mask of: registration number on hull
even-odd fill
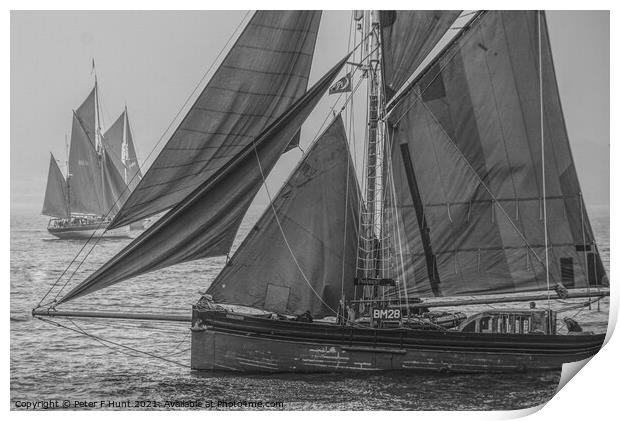
[[[401,309],[372,309],[372,316],[373,320],[401,320]]]

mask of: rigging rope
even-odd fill
[[[189,364],[184,364],[150,352],[141,350],[109,340],[100,337],[85,331],[72,320],[67,318],[75,327],[75,328],[67,326],[55,321],[41,317],[37,317],[37,319],[50,324],[84,335],[113,350],[123,353],[127,355],[132,355],[112,347],[109,344],[135,352],[140,354],[144,354],[145,356],[154,358],[186,368],[191,368]]]

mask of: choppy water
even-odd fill
[[[429,375],[396,373],[352,375],[239,375],[221,374],[197,375],[189,370],[189,330],[187,325],[151,322],[58,320],[62,324],[128,347],[164,356],[169,362],[138,354],[131,350],[100,342],[75,332],[32,319],[30,312],[82,246],[82,242],[55,240],[46,231],[46,219],[33,213],[11,214],[11,302],[10,343],[11,408],[15,410],[17,402],[38,401],[96,401],[99,410],[99,401],[155,401],[161,403],[174,400],[283,402],[286,410],[309,409],[337,410],[396,409],[452,410],[457,409],[514,409],[531,407],[545,402],[553,396],[560,378],[560,372],[532,373],[513,375]],[[181,265],[128,281],[77,300],[73,308],[89,309],[164,312],[188,315],[191,307],[218,272],[224,260],[213,259]],[[101,240],[76,274],[75,281],[81,280],[124,246],[130,240]],[[609,209],[593,209],[591,217],[605,265],[609,271]],[[609,301],[605,299],[590,309],[583,309],[574,317],[590,330],[605,331]],[[241,228],[241,236],[249,227],[256,215],[248,217]]]

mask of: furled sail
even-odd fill
[[[65,180],[61,171],[52,153],[51,155],[45,195],[42,214],[47,216],[61,218],[66,218],[69,216],[69,212],[67,190]]]
[[[242,219],[263,181],[296,134],[325,91],[346,62],[347,57],[340,62],[264,131],[215,174],[194,190],[191,194],[152,225],[142,234],[93,274],[62,298],[62,302],[93,292],[132,277],[179,263],[228,253]]]
[[[215,174],[234,157],[306,91],[321,11],[257,11],[210,81],[112,223],[111,227],[122,226],[168,209],[183,201],[190,193]]]
[[[388,223],[403,240],[402,260],[406,263],[395,271],[412,295],[453,295],[499,293],[546,289],[545,240],[543,205],[540,77],[542,71],[546,194],[550,287],[562,283],[566,288],[606,284],[607,278],[595,245],[592,231],[583,202],[562,113],[545,19],[534,11],[497,11],[481,13],[417,79],[408,95],[401,100],[390,115],[388,124],[395,198],[390,198],[386,211]],[[542,46],[539,52],[539,32]]]
[[[102,215],[106,213],[104,208],[102,186],[102,178],[99,160],[99,156],[94,145],[88,136],[86,130],[78,118],[77,113],[74,113],[71,135],[71,142],[69,154],[69,164],[68,185],[70,201],[70,208],[72,213],[80,213]]]
[[[389,100],[392,95],[400,89],[449,29],[459,15],[461,11],[441,10],[400,10],[398,11],[381,11],[380,15],[384,82]]]
[[[245,240],[207,291],[218,302],[239,304],[281,313],[293,314],[308,311],[315,316],[333,315],[342,294],[349,298],[353,297],[353,281],[355,277],[358,221],[359,217],[359,189],[349,153],[343,121],[339,115],[313,145],[273,201],[272,207],[268,207]]]
[[[102,141],[113,163],[125,182],[129,184],[130,191],[134,189],[142,177],[137,157],[126,108],[123,112],[104,134],[102,138]],[[126,151],[122,151],[125,146]]]

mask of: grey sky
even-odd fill
[[[94,12],[11,12],[11,208],[38,211],[42,203],[50,152],[64,162],[64,138],[70,132],[71,110],[76,108],[92,88],[91,58],[95,57],[103,104],[104,127],[109,126],[127,104],[140,160],[146,157],[245,14],[241,11],[219,12],[200,11],[182,12]],[[557,76],[569,135],[587,205],[609,204],[609,12],[560,12],[552,11],[547,14]],[[327,11],[323,16],[310,82],[314,81],[344,54],[347,49],[350,11]],[[326,115],[329,103],[325,100],[304,126],[302,146],[311,141]],[[287,154],[270,179],[282,180],[300,156],[299,150]]]

